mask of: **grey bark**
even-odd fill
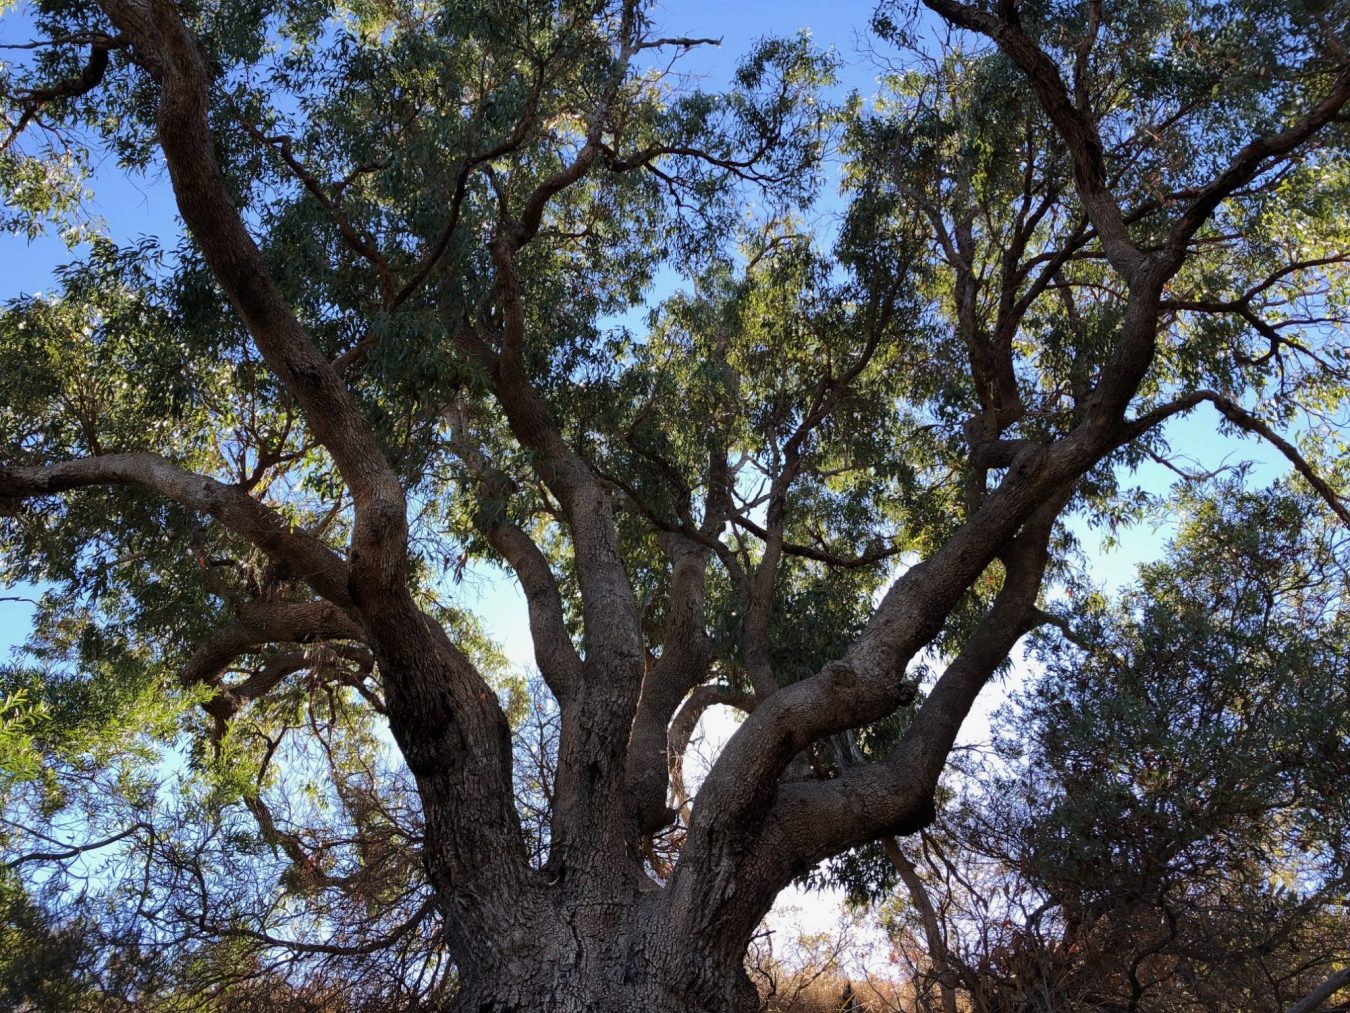
[[[1350,986],[1350,968],[1345,968],[1329,977],[1316,988],[1301,1000],[1289,1007],[1287,1013],[1313,1013],[1324,1005],[1337,991]]]

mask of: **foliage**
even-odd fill
[[[4,229],[61,232],[77,252],[50,290],[0,307],[0,580],[44,587],[32,639],[0,676],[5,936],[28,940],[56,971],[21,984],[32,1003],[350,1008],[619,1005],[737,1009],[754,1000],[742,956],[774,894],[818,865],[861,896],[889,887],[892,839],[928,826],[959,724],[1026,632],[1050,623],[1074,639],[1039,638],[1044,674],[1017,716],[1001,780],[959,796],[943,831],[1006,892],[1044,899],[1035,954],[1102,990],[1172,988],[1192,964],[1237,981],[1216,941],[1279,963],[1270,1001],[1284,1001],[1335,953],[1292,971],[1291,947],[1321,944],[1321,895],[1342,883],[1344,826],[1319,812],[1344,786],[1343,534],[1345,503],[1350,66],[1343,3],[925,3],[956,36],[888,2],[872,18],[884,71],[876,95],[839,95],[840,62],[800,35],[760,40],[721,92],[682,80],[672,60],[710,40],[665,37],[638,0],[423,2],[40,0],[25,11],[38,40],[2,66]],[[1160,502],[1131,476],[1148,461],[1179,472],[1186,523],[1170,555],[1117,602],[1089,587],[1075,532],[1127,533]],[[135,241],[102,234],[91,204],[95,165],[167,173],[185,233]],[[1295,472],[1268,496],[1192,471],[1167,441],[1185,424],[1264,440]],[[469,590],[499,570],[521,585],[538,674],[512,671]],[[722,703],[747,716],[696,792],[684,783],[684,750],[703,711]],[[1126,969],[1087,968],[1086,952],[1118,959],[1162,924],[1167,937]],[[1017,977],[986,944],[990,989]]]
[[[1076,606],[1072,641],[1047,633],[1036,644],[1042,671],[1001,722],[994,758],[967,772],[941,832],[925,842],[920,868],[945,922],[955,973],[976,1004],[1015,1009],[1108,1008],[1137,1003],[1154,1010],[1260,1010],[1289,1007],[1346,960],[1344,903],[1349,871],[1342,800],[1350,787],[1346,687],[1347,560],[1344,531],[1317,521],[1304,498],[1281,486],[1254,494],[1232,480],[1185,492],[1180,529],[1165,560],[1142,567],[1138,582],[1116,603],[1087,588]]]

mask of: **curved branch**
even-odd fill
[[[705,685],[695,688],[680,707],[669,728],[667,750],[670,787],[677,808],[687,819],[689,815],[690,801],[684,782],[683,771],[684,758],[698,722],[710,707],[720,705],[731,706],[749,715],[758,703],[754,693],[723,685]]]
[[[380,662],[392,732],[422,791],[428,814],[427,868],[436,885],[473,890],[476,905],[515,904],[530,890],[518,815],[512,803],[509,754],[499,746],[509,736],[508,723],[496,696],[469,659],[417,605],[410,589],[407,504],[400,480],[356,398],[312,340],[279,289],[232,199],[219,162],[208,116],[213,76],[204,52],[172,0],[101,0],[101,7],[131,42],[134,55],[159,84],[158,134],[180,211],[212,274],[230,300],[267,365],[301,406],[310,430],[329,453],[352,495],[355,516],[350,549],[350,575],[343,592],[359,613]],[[474,820],[449,816],[473,810]]]
[[[309,427],[330,454],[353,495],[356,518],[352,539],[352,567],[363,579],[356,583],[368,597],[383,594],[406,605],[407,530],[406,507],[402,486],[353,395],[311,339],[278,288],[259,249],[244,224],[215,155],[216,145],[208,120],[212,76],[200,45],[171,0],[102,0],[104,10],[130,42],[134,55],[160,83],[157,129],[180,212],[216,280],[234,306],[269,367],[303,407]]]
[[[120,832],[102,840],[82,845],[73,845],[60,851],[27,853],[5,863],[6,868],[13,869],[28,862],[47,861],[65,861],[89,852],[98,850],[123,840],[139,831],[143,831],[153,836],[155,830],[149,823],[137,822]]]
[[[1072,484],[1048,499],[1002,554],[1006,579],[992,606],[930,692],[896,747],[884,758],[868,765],[849,768],[833,781],[785,783],[768,817],[765,843],[759,847],[753,875],[775,875],[785,882],[794,872],[838,851],[882,836],[909,834],[927,825],[934,817],[933,794],[957,734],[979,693],[1025,633],[1040,619],[1036,603],[1048,557],[1049,539],[1059,512],[1072,491]]]
[[[14,96],[24,105],[23,111],[0,147],[0,151],[7,149],[47,103],[83,95],[91,91],[101,83],[108,67],[110,50],[123,47],[126,43],[120,38],[101,36],[83,38],[91,44],[90,55],[80,74],[47,87],[23,91]]]
[[[1294,152],[1326,125],[1334,121],[1350,100],[1350,62],[1342,58],[1335,77],[1326,95],[1301,119],[1277,134],[1252,140],[1237,153],[1223,172],[1201,189],[1174,227],[1165,246],[1179,259],[1185,246],[1221,203],[1279,159]]]
[[[156,492],[190,509],[211,515],[225,527],[241,535],[341,609],[351,608],[347,563],[319,540],[288,525],[277,512],[253,499],[237,485],[227,485],[209,477],[190,472],[154,453],[127,453],[76,459],[44,466],[0,466],[0,514],[6,509],[6,501],[42,497],[78,488],[113,485],[139,486]]]
[[[361,640],[361,630],[345,613],[325,602],[308,602],[302,603],[261,601],[250,604],[240,611],[239,621],[218,631],[197,649],[179,674],[185,685],[198,684],[217,685],[227,666],[241,655],[264,645],[276,643],[305,643],[335,639]],[[246,694],[240,686],[235,691],[238,695],[257,696],[257,692]]]
[[[1126,424],[1117,443],[1121,446],[1173,416],[1189,410],[1205,402],[1212,403],[1223,417],[1238,428],[1262,438],[1275,447],[1309,484],[1340,520],[1350,525],[1350,507],[1345,496],[1339,493],[1320,475],[1292,443],[1282,437],[1267,423],[1238,405],[1229,398],[1213,390],[1199,390],[1184,395]]]
[[[1293,444],[1283,438],[1265,422],[1243,409],[1228,398],[1212,391],[1202,391],[1195,394],[1198,399],[1210,401],[1227,420],[1242,430],[1258,435],[1277,449],[1292,465],[1343,522],[1350,524],[1350,510],[1344,497],[1335,491],[1325,479],[1320,476]]]

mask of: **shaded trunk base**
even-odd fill
[[[485,974],[486,968],[464,978],[464,986],[450,1007],[449,1013],[754,1013],[759,1007],[758,993],[740,966],[711,976],[686,965],[682,973],[674,973],[654,964],[629,960],[627,968],[614,965],[579,974],[576,970],[555,972],[542,963],[527,965],[522,961]]]

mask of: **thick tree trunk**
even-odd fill
[[[647,897],[639,897],[625,909],[606,898],[568,900],[566,907],[546,905],[550,912],[533,925],[518,923],[497,927],[497,940],[511,940],[511,952],[460,966],[461,986],[450,1013],[628,1013],[655,1011],[674,1013],[748,1013],[758,1008],[758,996],[743,967],[744,946],[738,941],[691,943],[655,920]]]

